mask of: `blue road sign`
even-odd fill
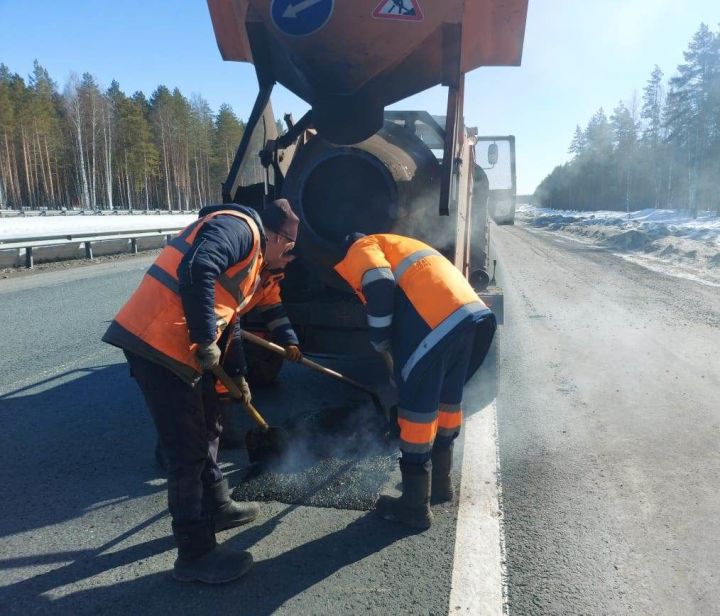
[[[314,33],[323,27],[331,17],[334,6],[334,0],[272,0],[271,13],[274,24],[283,33],[294,36],[304,36]]]

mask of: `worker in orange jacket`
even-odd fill
[[[403,490],[401,498],[381,496],[375,508],[384,518],[396,520],[417,528],[427,528],[432,524],[431,502],[445,502],[453,499],[453,489],[450,477],[454,440],[459,434],[462,422],[462,399],[464,385],[482,363],[490,347],[496,327],[495,317],[455,266],[433,248],[415,239],[392,234],[352,235],[345,239],[348,247],[344,259],[334,267],[366,306],[370,338],[374,348],[386,358],[398,388],[398,422],[400,429],[401,469]]]
[[[259,514],[256,503],[236,503],[230,498],[228,484],[217,463],[220,407],[212,369],[221,363],[243,393],[246,403],[251,401],[240,334],[240,316],[255,307],[267,316],[269,329],[287,349],[289,358],[298,362],[302,357],[295,334],[282,306],[277,284],[283,267],[291,260],[299,222],[286,199],[271,202],[259,215],[254,209],[235,205],[210,206],[202,209],[199,217],[164,248],[126,304],[119,311],[102,340],[123,349],[133,376],[139,385],[156,426],[167,464],[168,482],[168,502],[178,553],[173,572],[176,580],[224,583],[240,577],[253,565],[250,553],[235,551],[216,542],[216,532],[252,521]]]

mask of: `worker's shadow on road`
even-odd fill
[[[3,514],[0,518],[0,538],[69,521],[111,507],[122,507],[122,503],[146,496],[164,494],[164,480],[154,461],[154,428],[139,391],[123,363],[67,372],[15,390],[0,396],[0,449],[4,457],[0,473],[3,489]]]
[[[263,615],[272,614],[288,601],[345,568],[382,551],[398,541],[414,533],[398,525],[383,520],[373,513],[368,513],[339,530],[293,548],[276,556],[257,563],[252,573],[243,584],[244,588],[230,591],[237,592],[238,596],[255,597],[252,601],[245,599],[242,604],[244,614]],[[238,537],[237,547],[251,547],[252,536],[243,534]],[[385,580],[387,587],[392,586],[392,579]],[[369,581],[364,577],[361,585],[365,586]]]
[[[123,604],[123,611],[148,613],[174,611],[187,614],[188,606],[197,605],[197,586],[173,583],[168,572],[175,554],[166,511],[164,480],[154,461],[155,431],[142,398],[124,363],[68,372],[0,396],[0,445],[2,453],[3,514],[0,519],[0,538],[56,526],[55,534],[69,538],[60,542],[78,548],[32,554],[20,551],[0,557],[0,573],[26,567],[41,567],[40,573],[5,587],[7,599],[33,610],[44,606],[54,613],[81,614]],[[337,531],[258,563],[246,580],[214,590],[206,605],[242,606],[242,613],[270,614],[289,599],[347,566],[380,551],[408,533],[369,514]],[[78,590],[49,601],[53,591],[153,558],[162,558],[165,571],[118,583]],[[248,549],[270,534],[294,507],[286,507],[280,513],[231,537],[230,543],[240,549]],[[140,506],[143,512],[134,523],[124,523],[103,535],[102,524],[114,516],[124,516],[126,503],[131,514]],[[97,522],[100,544],[69,539]],[[147,496],[158,500],[154,505],[132,505],[133,501]],[[139,533],[149,538],[137,543]],[[159,523],[164,527],[148,530]]]
[[[126,613],[203,613],[214,611],[259,616],[271,615],[287,602],[343,569],[379,552],[411,534],[401,526],[384,521],[370,512],[339,530],[290,549],[271,558],[257,562],[246,578],[227,585],[203,588],[195,584],[180,584],[171,579],[169,571],[139,577],[115,584],[95,586],[54,599],[48,604],[56,614],[78,614],[91,613],[121,605]],[[110,553],[62,555],[65,559],[75,558],[75,562],[16,585],[25,594],[29,592],[42,603],[46,602],[48,591],[124,566],[169,549],[172,540],[168,537]],[[250,549],[273,531],[285,515],[294,511],[297,507],[291,506],[264,523],[244,530],[227,541],[236,549]],[[382,578],[382,586],[392,587],[392,579]]]

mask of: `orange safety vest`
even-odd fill
[[[231,215],[245,221],[253,233],[253,246],[247,257],[221,274],[215,284],[215,303],[214,310],[218,320],[217,341],[225,328],[239,314],[254,305],[253,297],[261,281],[260,274],[264,261],[261,249],[260,231],[255,221],[249,216],[233,210],[221,210],[210,214],[192,223],[165,247],[143,278],[138,288],[119,312],[103,338],[106,342],[139,354],[165,366],[189,383],[197,382],[203,372],[195,356],[196,344],[191,341],[178,287],[177,270],[185,254],[190,250],[199,231],[206,222],[219,215]]]
[[[359,239],[351,246],[343,260],[335,266],[335,270],[348,282],[362,302],[366,303],[362,286],[380,277],[390,277],[401,288],[416,311],[427,326],[427,330],[417,333],[417,343],[407,357],[400,358],[401,374],[405,380],[413,368],[438,342],[471,313],[488,310],[461,272],[439,252],[419,240],[392,234],[373,234]]]

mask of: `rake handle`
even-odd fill
[[[213,373],[228,390],[233,397],[241,401],[245,410],[252,419],[265,431],[269,431],[269,425],[255,407],[250,403],[243,402],[243,394],[237,385],[219,364],[211,369]]]
[[[375,391],[360,383],[334,370],[303,357],[300,363],[312,369],[331,377],[344,382],[371,395],[376,395]],[[243,338],[283,357],[287,357],[287,352],[283,347],[242,329],[241,334]]]

